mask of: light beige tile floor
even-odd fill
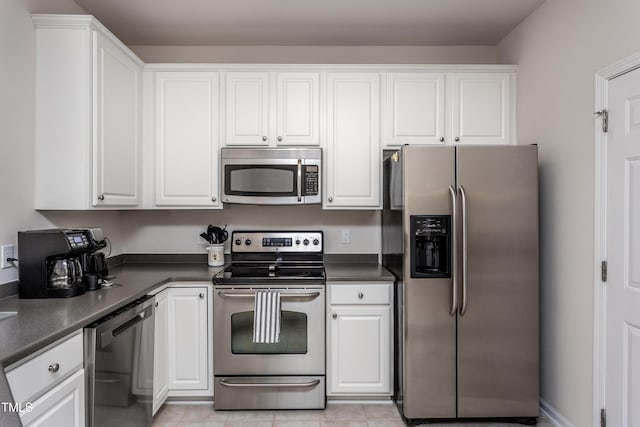
[[[326,410],[278,411],[215,411],[212,404],[198,405],[180,405],[176,404],[164,405],[154,418],[153,427],[405,427],[394,405],[388,404],[336,404],[329,403]],[[520,427],[520,424],[494,423],[439,423],[426,425],[431,427]],[[546,419],[540,417],[537,427],[553,427]]]

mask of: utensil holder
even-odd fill
[[[212,244],[206,247],[208,254],[208,266],[224,266],[224,244]]]

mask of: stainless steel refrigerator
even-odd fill
[[[532,422],[538,414],[539,383],[538,184],[537,145],[525,146],[469,146],[447,147],[404,146],[401,150],[387,156],[384,166],[384,207],[382,215],[383,263],[399,278],[396,290],[396,401],[405,420],[436,419],[484,419],[514,418]]]

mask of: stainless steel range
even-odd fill
[[[316,409],[325,407],[325,278],[323,262],[323,234],[319,231],[234,231],[232,235],[231,265],[214,277],[214,392],[216,409]],[[264,342],[254,336],[254,329],[265,325],[258,326],[264,310],[258,303],[264,294],[277,295],[279,306],[268,305],[271,315],[279,320],[279,334],[274,342]]]

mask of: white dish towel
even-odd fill
[[[253,343],[278,343],[280,339],[281,313],[281,303],[280,292],[275,290],[258,290],[255,295],[255,308],[254,315],[253,338]]]

